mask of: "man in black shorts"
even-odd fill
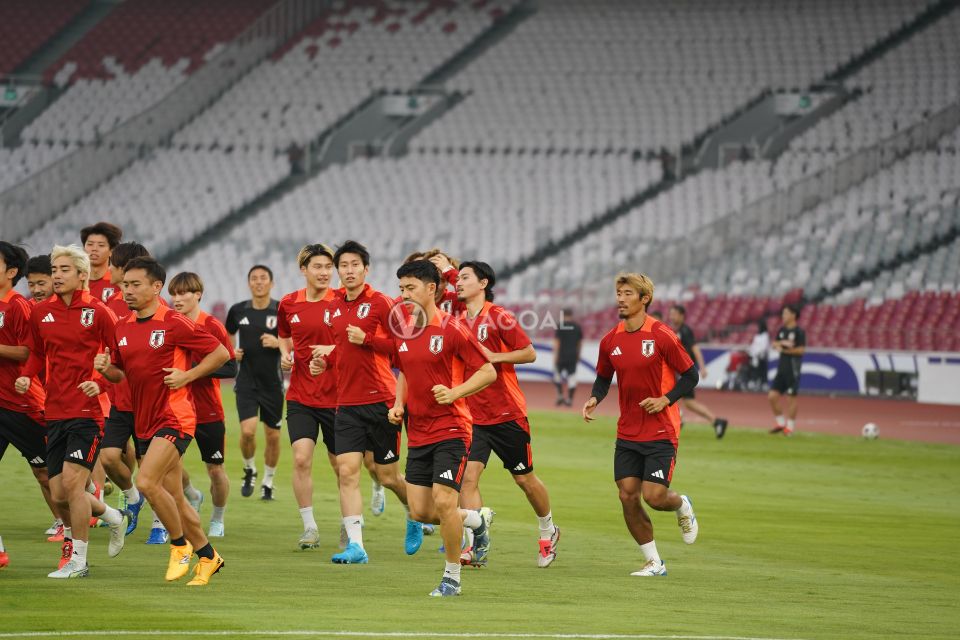
[[[697,344],[693,331],[685,322],[685,307],[676,303],[669,309],[668,316],[669,324],[674,331],[684,349],[697,367],[700,379],[705,379],[708,374],[701,350]],[[704,417],[713,426],[718,439],[723,437],[727,427],[728,421],[722,417],[718,417],[703,403],[695,399],[695,388],[681,398],[682,408]]]
[[[573,309],[566,308],[563,312],[560,324],[556,331],[553,343],[554,361],[554,382],[557,392],[556,406],[572,406],[574,396],[577,383],[576,373],[582,344],[583,334],[580,325],[573,321]]]
[[[781,314],[783,323],[771,345],[772,349],[780,353],[777,371],[768,394],[769,401],[775,417],[775,426],[770,433],[782,433],[787,436],[794,434],[797,409],[796,397],[800,385],[801,363],[806,343],[805,331],[797,325],[800,313],[799,308],[793,305],[785,305]],[[787,395],[787,410],[785,419],[781,408],[781,395]]]
[[[273,285],[273,272],[265,265],[255,265],[248,271],[248,285],[253,298],[233,305],[229,310],[225,325],[231,339],[239,332],[239,345],[235,351],[240,367],[235,386],[236,402],[241,429],[240,446],[244,464],[244,474],[241,494],[245,497],[252,495],[257,475],[255,458],[256,448],[256,428],[258,414],[265,427],[266,444],[264,456],[265,472],[261,488],[261,500],[273,500],[273,483],[280,452],[280,434],[284,396],[277,325],[279,302],[270,296]]]

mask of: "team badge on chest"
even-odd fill
[[[0,329],[4,328],[5,322],[5,311],[0,311]]]
[[[102,301],[105,302],[115,293],[115,289],[111,287],[105,287],[102,292]]]
[[[357,316],[360,320],[366,318],[369,314],[371,307],[371,303],[363,303],[358,306],[357,312]]]
[[[450,313],[452,309],[452,301],[448,300],[444,300],[440,305],[440,309],[446,313]]]
[[[266,325],[267,329],[272,330],[277,327],[277,316],[273,315],[266,316]]]
[[[330,311],[331,310],[327,309],[324,312],[324,323],[329,326],[332,326],[331,315]]]
[[[483,342],[487,339],[488,335],[488,324],[479,324],[477,332],[477,339],[479,342]]]
[[[158,349],[163,346],[165,339],[165,330],[152,330],[149,341],[149,346],[155,349]]]
[[[433,335],[430,339],[429,349],[431,353],[435,355],[441,353],[443,346],[443,335]]]
[[[89,327],[93,325],[95,313],[95,309],[91,308],[81,308],[80,322],[83,327]]]
[[[643,340],[641,352],[643,356],[648,357],[652,357],[655,352],[655,340]]]

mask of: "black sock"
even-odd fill
[[[214,550],[209,541],[205,546],[196,551],[196,554],[201,558],[205,558],[211,560],[214,558]]]
[[[170,542],[173,546],[186,546],[187,542],[184,536],[175,539],[171,539]]]

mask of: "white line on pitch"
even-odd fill
[[[787,640],[778,638],[731,636],[721,635],[693,635],[675,634],[671,635],[649,634],[579,634],[519,633],[441,633],[419,632],[382,632],[315,630],[168,630],[93,630],[89,631],[11,632],[0,633],[0,638],[31,638],[97,636],[102,637],[143,636],[230,637],[249,636],[305,637],[352,637],[371,638],[376,637],[429,639],[438,638],[479,639],[509,639],[514,638],[529,639],[568,640]]]

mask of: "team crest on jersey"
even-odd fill
[[[446,313],[451,313],[452,307],[452,300],[444,300],[440,305],[440,309]]]
[[[1,330],[4,326],[5,322],[5,311],[0,311],[0,328]]]
[[[479,342],[483,342],[487,339],[488,335],[488,324],[483,323],[478,326],[477,335],[477,339]]]
[[[431,336],[430,340],[429,349],[431,353],[435,355],[439,354],[442,350],[443,346],[443,335],[434,335],[436,336]]]
[[[105,287],[102,292],[102,301],[105,302],[115,293],[115,289],[111,287]]]
[[[80,322],[83,327],[89,327],[93,325],[95,313],[95,309],[91,308],[81,308]]]
[[[371,307],[371,303],[363,303],[358,306],[357,312],[357,316],[360,320],[366,318],[369,314]]]
[[[329,308],[324,311],[324,323],[329,326],[332,326],[331,316]]]
[[[277,316],[271,315],[266,317],[266,327],[271,330],[277,328]]]
[[[642,340],[642,347],[641,351],[642,355],[646,357],[650,357],[654,355],[655,351],[655,340]]]
[[[165,330],[152,330],[149,341],[149,346],[155,349],[158,349],[163,346],[165,339]]]

